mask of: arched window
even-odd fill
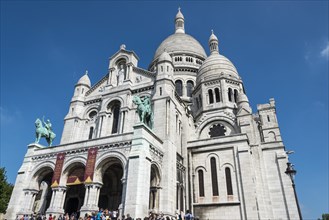
[[[209,104],[212,104],[214,101],[213,92],[210,88],[208,91],[209,100]]]
[[[212,156],[210,160],[211,170],[211,176],[212,184],[213,196],[217,196],[219,195],[218,188],[217,172],[216,159],[213,157]]]
[[[120,106],[117,106],[117,105],[113,107],[112,110],[113,117],[112,130],[112,134],[115,133],[119,132],[118,131],[119,119]]]
[[[237,104],[238,92],[235,88],[234,93],[234,102],[236,102]]]
[[[192,97],[193,88],[194,86],[193,81],[189,80],[188,82],[187,80],[187,95],[188,97]]]
[[[96,119],[97,113],[95,110],[93,111],[91,111],[88,116],[90,120],[90,121],[94,121]]]
[[[88,138],[89,140],[92,139],[93,135],[94,127],[90,127],[89,136]]]
[[[232,182],[231,177],[231,173],[230,168],[226,167],[228,168],[225,168],[226,185],[227,189],[227,195],[233,195]]]
[[[216,102],[220,102],[220,95],[219,88],[215,88],[215,94]]]
[[[199,195],[200,197],[204,197],[204,175],[202,170],[200,170],[198,171],[199,187]]]
[[[176,91],[179,96],[182,96],[182,81],[181,80],[177,80],[175,83]]]
[[[119,125],[120,108],[121,107],[119,102],[117,101],[112,105],[111,110],[113,119],[112,117],[112,129],[111,133],[114,134],[114,133],[118,133]]]
[[[200,93],[199,95],[199,102],[201,108],[202,106],[202,98]]]
[[[159,207],[159,191],[160,177],[159,172],[157,168],[153,163],[151,166],[150,182],[149,199],[149,209],[158,209]]]
[[[230,87],[228,90],[228,98],[231,103],[232,101],[232,90]]]

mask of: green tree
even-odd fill
[[[4,167],[0,167],[0,213],[5,213],[8,205],[9,199],[10,199],[13,188],[13,185],[7,182],[6,171]]]
[[[322,214],[322,220],[329,220],[329,213],[325,213],[327,214]]]

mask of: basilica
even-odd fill
[[[119,212],[119,216],[130,214],[133,218],[143,218],[151,212],[160,213],[172,218],[188,210],[201,219],[209,220],[248,219],[299,219],[297,203],[290,177],[286,174],[288,158],[281,136],[276,111],[275,100],[271,97],[267,103],[257,105],[257,111],[253,112],[244,88],[244,84],[237,70],[231,61],[222,54],[217,36],[212,31],[208,41],[209,48],[205,48],[193,37],[185,32],[185,23],[183,13],[179,10],[174,20],[175,31],[158,46],[147,70],[138,66],[139,56],[124,45],[110,57],[107,74],[92,84],[87,72],[76,82],[64,121],[64,126],[60,144],[56,146],[43,146],[36,142],[28,145],[26,154],[18,173],[5,218],[9,220],[14,219],[19,215],[38,213],[58,215],[66,213],[77,213],[81,216],[102,209],[115,210]],[[46,129],[39,121],[36,132]]]

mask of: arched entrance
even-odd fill
[[[149,209],[154,211],[158,211],[159,209],[159,196],[160,176],[159,171],[156,165],[152,163],[151,168],[150,182],[149,201]]]
[[[32,210],[34,213],[38,213],[45,214],[45,211],[49,208],[52,195],[52,191],[51,187],[50,187],[53,175],[53,171],[51,168],[47,168],[43,170],[38,174],[37,182],[38,180],[39,191],[35,198],[35,199]]]
[[[110,161],[103,166],[103,185],[100,191],[99,200],[98,204],[99,208],[107,209],[112,211],[117,210],[118,210],[120,203],[121,205],[122,193],[122,184],[121,180],[123,176],[123,169],[121,164],[119,160],[113,159],[115,160]]]
[[[77,163],[79,164],[76,164],[69,170],[66,184],[67,188],[66,196],[64,206],[65,213],[68,213],[70,216],[72,213],[76,213],[78,217],[79,215],[81,206],[83,205],[85,192],[85,188],[83,183],[84,177],[85,167],[83,164]]]

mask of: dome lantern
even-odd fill
[[[180,10],[180,6],[178,9],[178,13],[176,14],[175,21],[175,33],[185,33],[184,22],[184,17]]]
[[[212,29],[211,31],[212,33],[209,39],[209,45],[211,54],[217,53],[217,54],[219,53],[218,44],[218,39],[214,33]]]

